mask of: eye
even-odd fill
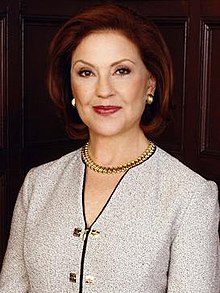
[[[78,74],[80,75],[78,76],[85,77],[89,77],[93,75],[93,72],[91,70],[85,69],[81,69],[83,70],[79,70]]]
[[[115,75],[123,76],[128,74],[132,71],[128,68],[126,67],[121,67],[117,69],[115,73],[117,74]]]

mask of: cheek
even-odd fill
[[[142,91],[143,84],[137,79],[129,78],[125,80],[117,80],[112,83],[113,87],[114,88],[116,93],[120,93],[121,96],[128,100],[134,99],[141,95]]]
[[[139,75],[134,81],[134,82],[133,86],[136,87],[137,90],[139,90],[139,92],[143,94],[145,92],[146,92],[147,89],[148,79],[146,75],[139,74]]]
[[[146,91],[146,85],[145,81],[141,79],[142,80],[137,80],[132,83],[131,82],[128,88],[127,86],[127,93],[130,97],[130,100],[133,102],[137,103],[138,100],[141,103],[143,103],[145,99]]]
[[[73,97],[77,100],[80,101],[83,99],[84,95],[83,93],[86,91],[84,91],[82,86],[76,82],[71,82],[71,86],[72,92]]]
[[[76,98],[81,95],[83,89],[83,85],[81,80],[80,80],[78,75],[74,72],[72,72],[71,75],[71,87],[73,96]]]
[[[73,96],[75,96],[76,92],[76,86],[73,78],[71,74],[70,84],[71,82],[71,88]]]
[[[81,102],[83,103],[87,101],[90,97],[93,91],[92,83],[91,82],[87,82],[83,80],[79,80],[76,78],[75,80],[71,80],[71,85],[72,93],[74,97],[79,103]]]

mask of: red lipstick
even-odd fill
[[[106,106],[99,105],[97,106],[93,106],[94,111],[99,114],[102,115],[109,115],[114,113],[120,110],[121,108],[120,106],[116,106],[112,105]]]

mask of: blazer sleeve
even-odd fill
[[[29,284],[28,278],[25,266],[23,254],[23,247],[25,232],[26,218],[28,209],[29,201],[29,196],[31,192],[30,188],[30,184],[31,170],[25,180],[22,186],[18,196],[14,210],[11,227],[10,235],[6,252],[3,263],[2,271],[0,277],[0,293],[24,293],[28,292]]]
[[[189,205],[185,213],[177,234],[174,239],[171,248],[171,255],[168,279],[168,293],[220,293],[220,261],[218,228],[219,220],[219,210],[217,186],[214,182],[207,181],[200,189],[200,191],[193,195]]]

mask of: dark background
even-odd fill
[[[54,108],[48,96],[45,83],[48,45],[57,30],[71,15],[75,14],[83,7],[103,1],[51,0],[22,0],[0,0],[0,167],[0,266],[5,251],[12,213],[17,194],[26,173],[31,167],[56,158],[79,147],[81,142],[68,140]],[[163,135],[154,141],[160,146],[178,158],[193,169],[208,179],[215,180],[220,187],[220,1],[208,0],[135,1],[105,1],[119,3],[132,7],[157,23],[170,49],[174,64],[175,84],[173,98],[173,112],[174,118]]]

